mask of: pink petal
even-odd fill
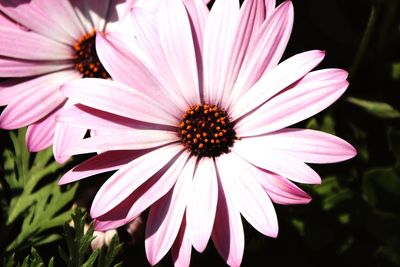
[[[65,148],[64,155],[72,155],[96,152],[98,151],[121,150],[136,150],[152,148],[179,141],[180,140],[178,135],[175,131],[149,130],[145,130],[131,129],[131,131],[123,132],[116,132],[84,139],[72,144]]]
[[[192,32],[193,40],[198,47],[199,51],[202,51],[203,45],[203,38],[206,22],[208,18],[209,11],[206,5],[200,0],[182,0],[186,8],[192,28]],[[202,60],[200,57],[198,60]]]
[[[188,13],[191,27],[196,58],[197,68],[198,72],[199,84],[200,95],[203,96],[204,87],[203,74],[204,70],[203,65],[203,40],[205,25],[209,15],[209,11],[206,5],[200,0],[183,0],[184,4]]]
[[[147,190],[145,194],[132,206],[129,212],[129,216],[136,217],[162,196],[166,194],[173,185],[177,179],[189,179],[185,177],[190,175],[190,180],[193,176],[195,161],[193,158],[188,159],[190,154],[185,150],[179,157],[173,165],[159,178],[155,177],[157,181],[152,187]]]
[[[129,13],[130,9],[136,4],[137,0],[112,0],[108,7],[108,13],[106,19],[107,19],[104,31],[108,31],[129,32],[129,28],[131,25],[126,18]],[[146,2],[155,2],[153,0]]]
[[[231,153],[219,157],[216,160],[217,167],[221,178],[221,183],[228,195],[230,200],[234,201],[240,212],[247,221],[257,230],[263,234],[272,237],[276,237],[278,233],[278,223],[276,214],[274,208],[270,199],[257,180],[245,166],[249,164],[235,154],[235,153]]]
[[[237,102],[232,107],[231,116],[233,120],[235,120],[256,108],[278,93],[285,88],[303,77],[323,60],[325,53],[322,51],[315,50],[306,52],[296,55],[286,60],[263,75],[254,86],[243,95],[239,97]]]
[[[349,83],[340,77],[344,76],[345,70],[327,69],[309,73],[300,81],[295,85],[287,90],[271,99],[236,125],[237,132],[242,136],[252,136],[266,133],[281,129],[296,123],[312,116],[316,114],[329,106],[339,98],[345,91]],[[332,77],[332,73],[338,73],[338,78]]]
[[[228,265],[233,266],[240,266],[242,260],[245,242],[244,237],[244,232],[240,214],[232,199],[226,194],[222,185],[219,180],[218,202],[216,212],[215,223],[213,228],[212,237],[213,242],[218,252]]]
[[[147,122],[176,126],[179,120],[176,116],[180,116],[182,114],[176,114],[172,115],[168,113],[168,106],[166,107],[164,103],[160,103],[135,89],[113,81],[102,79],[97,79],[87,78],[76,81],[72,81],[63,85],[61,91],[71,99],[87,106],[129,118]]]
[[[57,116],[57,121],[63,124],[87,129],[89,123],[92,130],[100,130],[103,132],[112,129],[115,131],[131,130],[133,128],[143,128],[145,129],[150,127],[153,129],[158,129],[157,126],[159,125],[148,124],[133,120],[120,116],[105,112],[85,106],[79,104],[69,107],[64,107],[61,111]]]
[[[179,267],[190,267],[191,253],[192,246],[190,241],[190,237],[187,229],[185,216],[184,216],[179,233],[172,247],[172,256],[174,264],[174,266]]]
[[[193,178],[192,187],[187,206],[187,218],[188,228],[193,246],[198,252],[203,252],[206,247],[212,231],[217,203],[218,195],[218,187],[215,166],[212,158],[204,157],[199,160],[196,171]]]
[[[0,77],[22,77],[39,75],[48,73],[52,72],[61,71],[68,69],[72,69],[73,68],[72,64],[68,62],[46,61],[29,61],[17,59],[6,58],[0,56]]]
[[[120,169],[106,181],[104,185],[98,191],[93,201],[91,209],[91,217],[96,218],[104,214],[115,207],[125,199],[137,188],[151,177],[162,168],[168,164],[168,162],[182,150],[182,146],[178,145],[170,145],[155,150],[144,155],[134,160]]]
[[[157,99],[161,102],[167,102],[171,103],[170,108],[175,113],[183,113],[182,108],[177,107],[174,103],[184,101],[178,101],[179,96],[172,97],[159,81],[157,77],[140,58],[136,57],[122,46],[112,42],[110,42],[104,34],[101,33],[96,36],[96,45],[99,57],[103,65],[115,81],[120,82],[138,90],[152,98]],[[111,40],[115,39],[115,35],[111,35]],[[135,76],[131,74],[135,72]]]
[[[148,180],[137,188],[133,193],[114,208],[105,214],[97,218],[97,222],[96,229],[103,230],[111,229],[116,226],[118,227],[131,221],[138,216],[154,203],[166,194],[173,187],[179,176],[181,176],[188,172],[187,169],[191,171],[191,175],[193,174],[194,166],[194,160],[191,165],[185,164],[188,159],[189,155],[185,150],[174,162],[171,166],[167,166],[161,170]],[[186,170],[182,172],[184,167]]]
[[[157,26],[157,20],[155,15],[141,8],[133,8],[131,12],[132,27],[135,32],[135,38],[134,42],[125,43],[126,37],[124,36],[119,37],[115,34],[110,34],[107,36],[111,42],[120,46],[125,47],[137,56],[141,57],[140,59],[158,80],[161,86],[161,90],[152,90],[155,92],[168,92],[167,96],[175,101],[173,103],[182,110],[182,114],[187,108],[188,104],[180,90],[179,85],[173,73],[168,64],[168,60],[163,52]]]
[[[311,197],[305,192],[293,183],[281,176],[274,173],[259,169],[254,166],[249,165],[249,169],[257,180],[260,185],[264,188],[268,195],[274,203],[286,205],[299,204],[306,204],[311,201]]]
[[[22,27],[16,23],[12,21],[1,13],[0,14],[0,26],[6,27],[8,28],[17,29],[21,30]]]
[[[66,152],[70,146],[74,145],[84,138],[87,131],[87,129],[77,127],[73,127],[63,124],[57,123],[55,130],[54,138],[53,143],[53,151],[54,157],[57,162],[61,164],[66,162],[72,155]]]
[[[63,81],[67,81],[69,76],[71,73],[69,70],[64,72],[58,72],[44,75],[27,79],[23,78],[17,79],[9,79],[1,83],[0,84],[0,105],[6,105],[10,103],[15,99],[25,94],[29,95],[33,95],[37,94],[38,90],[47,84],[52,84],[52,83],[61,85]],[[79,74],[74,77],[79,79]]]
[[[187,165],[177,180],[175,186],[164,196],[151,206],[147,221],[146,230],[146,238],[145,243],[147,259],[151,265],[154,265],[162,259],[171,247],[175,240],[181,225],[187,202],[192,180],[195,160],[192,160],[190,166]]]
[[[0,0],[0,10],[15,21],[36,32],[52,39],[68,44],[74,43],[73,37],[71,36],[61,28],[59,24],[51,18],[51,14],[46,13],[42,8],[40,4],[45,1],[36,1],[14,0]]]
[[[12,100],[4,110],[0,117],[0,127],[6,129],[16,129],[28,125],[37,121],[48,115],[65,101],[65,97],[58,91],[58,87],[63,83],[69,80],[79,78],[78,74],[74,71],[66,71],[40,77],[34,80],[32,80],[22,85],[16,85],[19,86],[25,86],[30,85],[35,86],[34,89],[29,89],[25,92],[22,93]]]
[[[74,55],[72,48],[42,36],[33,32],[29,32],[18,29],[7,28],[0,26],[0,39],[2,40],[0,44],[0,55],[8,57],[19,58],[29,60],[57,60],[72,59]]]
[[[51,114],[39,121],[33,124],[29,125],[26,135],[26,142],[29,152],[37,152],[45,149],[49,147],[53,142],[53,140],[56,124],[55,118],[58,112],[52,112]]]
[[[112,171],[119,169],[133,160],[143,154],[139,151],[107,151],[91,158],[78,165],[62,176],[57,184],[61,185],[73,182],[91,176],[101,173]]]
[[[85,35],[86,32],[81,22],[75,12],[71,4],[71,0],[47,1],[36,1],[40,9],[48,18],[56,23],[58,27],[64,29],[62,30],[74,39],[74,40],[78,40],[81,36]]]
[[[346,160],[356,156],[356,150],[347,142],[335,136],[319,131],[304,129],[283,129],[276,132],[271,133],[267,135],[251,138],[251,140],[260,150],[281,152],[286,153],[305,162],[312,163],[332,163]]]
[[[158,14],[158,28],[161,44],[169,66],[173,73],[178,83],[181,95],[183,95],[187,101],[188,105],[192,105],[200,103],[200,99],[199,84],[195,52],[193,44],[193,38],[187,13],[181,0],[171,0],[169,1],[161,1]]]
[[[223,106],[227,106],[231,93],[233,87],[239,74],[245,56],[252,51],[248,50],[250,42],[254,34],[258,30],[257,23],[259,23],[260,17],[264,16],[265,9],[263,0],[251,0],[249,1],[245,1],[241,7],[239,16],[235,22],[234,37],[227,48],[224,48],[229,52],[224,70],[222,89],[219,94],[217,101],[219,103]],[[252,69],[253,73],[256,69]]]
[[[239,1],[223,0],[219,0],[214,3],[206,23],[204,34],[203,60],[204,70],[204,99],[206,103],[217,104],[224,90],[224,84],[227,78],[225,71],[229,63],[229,59],[231,56],[229,47],[232,44],[235,32],[236,21],[239,14]]]
[[[247,52],[237,80],[233,89],[232,97],[234,101],[245,92],[259,80],[263,73],[276,66],[280,60],[285,50],[292,30],[294,14],[293,13],[293,6],[291,2],[287,0],[274,11],[270,17],[253,36],[253,39],[249,47]]]
[[[296,182],[311,184],[317,184],[321,183],[321,179],[315,171],[299,159],[296,158],[289,154],[276,151],[270,151],[262,149],[258,146],[258,142],[254,142],[250,140],[255,138],[245,138],[235,143],[232,150],[246,160],[252,164],[263,169],[270,171]]]

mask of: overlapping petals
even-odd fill
[[[157,16],[140,9],[133,9],[130,15],[137,14],[132,23],[136,25],[135,38],[114,34],[98,35],[99,56],[114,81],[88,79],[66,83],[60,90],[73,102],[78,104],[58,115],[58,121],[63,124],[83,128],[87,124],[91,129],[108,131],[90,137],[63,150],[66,155],[97,152],[97,155],[73,169],[62,178],[60,183],[67,183],[112,170],[117,170],[97,193],[90,210],[97,229],[105,230],[126,224],[148,209],[149,213],[146,231],[146,255],[152,265],[157,264],[171,248],[175,266],[189,266],[192,245],[199,252],[203,251],[211,238],[221,256],[232,266],[239,266],[242,260],[245,241],[241,216],[262,234],[272,237],[278,236],[278,222],[273,202],[281,204],[304,204],[310,201],[309,195],[294,183],[321,183],[321,177],[306,163],[330,163],[351,159],[356,153],[352,146],[340,138],[321,132],[287,127],[312,116],[329,106],[343,94],[348,85],[346,72],[338,69],[312,70],[323,60],[325,52],[317,50],[304,52],[280,62],[291,32],[293,20],[293,4],[288,1],[275,8],[275,1],[246,0],[240,8],[238,1],[217,0],[210,12],[201,0],[188,1],[172,0],[160,4]],[[182,144],[178,131],[183,113],[195,104],[214,104],[226,111],[232,121],[237,136],[229,152],[215,157],[198,157]],[[130,70],[138,73],[137,78],[130,75]]]
[[[19,1],[0,0],[0,78],[12,78],[0,84],[0,105],[7,105],[0,118],[0,127],[4,129],[14,129],[29,126],[26,138],[27,144],[30,151],[40,151],[54,143],[54,154],[57,161],[62,163],[70,157],[60,155],[59,152],[84,136],[86,130],[74,129],[70,126],[56,126],[55,116],[66,104],[66,97],[59,92],[60,85],[68,81],[78,79],[87,75],[75,67],[77,57],[76,44],[95,31],[100,32],[116,31],[123,32],[129,31],[124,23],[132,7],[137,4],[143,8],[150,7],[149,1],[139,0],[113,0],[97,1],[93,0],[83,1],[64,0],[56,1],[46,0]]]

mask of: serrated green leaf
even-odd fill
[[[400,118],[400,112],[389,104],[383,102],[373,101],[366,100],[352,97],[347,97],[347,101],[356,105],[363,108],[364,110],[373,115],[380,118],[391,119],[393,119]]]

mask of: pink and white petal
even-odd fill
[[[20,29],[14,29],[0,26],[0,39],[2,40],[0,44],[0,55],[7,57],[18,58],[26,60],[65,60],[74,58],[74,52],[71,47],[38,34],[34,32],[24,31]]]
[[[186,219],[184,215],[178,235],[171,249],[174,266],[179,267],[188,267],[190,266],[191,254],[192,246],[189,233],[187,229],[186,220]]]
[[[59,24],[50,17],[50,14],[45,13],[42,9],[40,5],[41,1],[9,0],[0,0],[0,9],[3,13],[12,18],[17,22],[34,31],[42,35],[50,38],[57,41],[68,44],[73,44],[75,39],[71,36],[61,28]]]
[[[73,69],[73,65],[68,62],[44,61],[29,61],[25,60],[8,58],[0,56],[0,77],[23,77],[40,75],[50,73],[50,72],[65,71],[68,69]]]
[[[229,266],[240,266],[243,257],[245,241],[244,236],[244,232],[242,223],[240,213],[235,204],[225,191],[219,179],[218,203],[216,212],[215,223],[213,228],[212,237],[213,242],[217,250],[221,256]]]
[[[63,185],[69,183],[83,179],[87,177],[102,173],[116,170],[121,168],[127,164],[143,154],[141,151],[109,151],[96,155],[73,168],[61,177],[58,183],[59,185]]]
[[[137,121],[110,113],[91,108],[83,105],[78,104],[70,107],[64,107],[62,111],[57,116],[56,120],[61,123],[76,127],[84,128],[87,129],[89,124],[92,131],[111,132],[110,129],[113,131],[129,131],[133,128],[138,129],[147,129],[162,130],[169,129],[174,131],[177,129],[174,127],[163,127],[162,125],[145,123],[143,122]]]
[[[104,31],[108,32],[113,31],[117,31],[123,33],[129,33],[130,31],[131,24],[129,23],[129,19],[126,18],[129,13],[131,8],[136,4],[137,0],[111,0],[110,3],[106,22],[105,26]],[[155,0],[147,1],[148,2],[152,2]]]
[[[265,13],[265,19],[268,19],[269,17],[275,9],[276,5],[276,0],[264,0],[265,8],[266,12],[265,10],[266,15]]]
[[[180,139],[177,133],[172,131],[152,130],[147,130],[131,129],[131,131],[117,132],[95,136],[81,140],[77,140],[77,142],[73,143],[66,147],[62,154],[65,155],[73,155],[96,152],[99,151],[122,150],[136,150],[153,148],[179,141]]]
[[[265,8],[263,0],[252,0],[250,1],[245,1],[242,6],[237,21],[236,20],[235,36],[232,40],[227,64],[224,68],[226,71],[226,78],[223,84],[224,88],[222,93],[220,93],[218,102],[222,103],[222,106],[228,106],[231,101],[230,99],[233,87],[239,75],[244,60],[246,55],[253,52],[250,48],[251,41],[258,30],[257,23],[259,23],[260,17],[264,16]],[[257,71],[257,69],[253,69],[252,72]]]
[[[241,137],[258,135],[275,131],[299,122],[312,116],[323,110],[329,106],[334,102],[344,93],[348,86],[348,81],[340,79],[315,79],[314,76],[321,76],[318,71],[310,73],[295,85],[284,92],[274,97],[255,111],[239,122],[236,127],[238,133]],[[330,74],[329,71],[323,70],[324,73]],[[339,70],[331,70],[336,73]]]
[[[104,185],[100,188],[95,197],[90,211],[93,218],[96,218],[108,212],[129,196],[133,191],[150,178],[161,169],[168,164],[173,164],[169,161],[182,151],[182,145],[172,144],[152,151],[134,160],[120,169],[107,180]]]
[[[183,0],[186,9],[192,26],[192,32],[193,40],[195,43],[195,50],[197,45],[201,56],[201,52],[203,49],[203,39],[206,22],[208,18],[209,11],[206,5],[200,0]],[[202,60],[202,58],[199,59]]]
[[[313,51],[304,52],[296,55],[286,60],[267,72],[245,93],[239,97],[237,102],[233,104],[231,112],[232,119],[235,120],[239,118],[258,107],[285,88],[302,78],[320,63],[325,56],[325,52],[317,50],[311,50]]]
[[[313,169],[300,160],[288,154],[276,151],[272,151],[260,149],[257,142],[253,142],[249,137],[236,142],[232,150],[245,160],[258,167],[275,173],[295,182],[310,184],[317,184],[321,183],[321,178]]]
[[[72,155],[66,152],[70,146],[74,145],[84,138],[87,131],[87,129],[77,127],[73,127],[65,124],[57,123],[55,130],[54,138],[53,143],[53,151],[54,157],[57,162],[61,164],[66,162]]]
[[[26,142],[29,152],[37,152],[45,149],[52,145],[53,141],[54,134],[56,126],[56,122],[55,118],[57,114],[58,109],[57,111],[53,112],[44,118],[39,121],[29,125],[28,129],[26,133]]]
[[[151,265],[157,264],[168,252],[176,239],[184,215],[192,180],[194,168],[194,159],[192,164],[187,164],[176,182],[175,186],[164,196],[151,206],[147,221],[146,232],[145,234],[146,238],[145,242],[146,254],[148,260]]]
[[[234,153],[230,153],[219,157],[216,160],[217,167],[221,178],[221,183],[229,197],[230,200],[234,202],[240,212],[243,216],[256,230],[265,235],[272,237],[276,237],[278,233],[278,223],[276,213],[272,203],[267,194],[252,174],[245,167],[246,162]]]
[[[69,80],[79,78],[78,74],[74,71],[64,71],[45,76],[40,77],[30,83],[36,85],[34,92],[29,90],[21,94],[12,100],[4,110],[0,117],[0,127],[6,129],[14,129],[29,125],[41,119],[49,114],[65,101],[65,96],[61,94],[58,90],[61,84]],[[42,84],[38,82],[42,80]]]
[[[311,163],[331,163],[338,162],[350,159],[356,155],[356,149],[348,143],[342,139],[332,135],[319,131],[304,129],[284,129],[265,135],[252,138],[248,138],[261,150],[270,151],[276,151],[282,153],[286,153],[301,160],[301,161]]]
[[[228,61],[231,56],[230,49],[226,49],[232,44],[235,34],[236,21],[239,15],[239,1],[223,0],[219,0],[214,3],[207,20],[204,32],[203,51],[204,81],[204,101],[207,103],[212,103],[219,104],[218,100],[224,92],[224,84],[227,77],[225,70],[228,66]]]
[[[194,176],[191,190],[187,206],[187,216],[188,230],[190,234],[190,238],[194,248],[199,252],[203,252],[206,247],[211,234],[214,223],[216,209],[218,197],[218,189],[216,169],[212,158],[204,157],[199,160]]]
[[[62,86],[61,91],[73,101],[77,102],[90,107],[133,119],[151,123],[155,123],[173,126],[176,126],[181,114],[170,114],[168,110],[169,106],[168,103],[160,103],[139,91],[135,89],[113,81],[102,79],[91,78],[81,79],[82,80],[68,82]]]
[[[112,42],[107,39],[107,35],[101,33],[96,36],[96,44],[98,52],[98,55],[103,65],[111,76],[114,81],[120,82],[138,90],[152,98],[157,99],[161,102],[167,102],[171,104],[170,108],[174,113],[181,114],[185,111],[182,106],[185,106],[184,99],[178,95],[173,94],[164,89],[157,76],[157,74],[152,72],[143,60],[135,56],[127,50],[124,47]],[[115,40],[115,34],[110,37]],[[131,74],[135,72],[135,76]]]
[[[120,226],[129,222],[138,216],[155,202],[168,193],[175,184],[179,176],[183,175],[181,170],[189,168],[185,164],[189,156],[188,152],[184,151],[174,162],[171,166],[164,168],[158,172],[152,177],[140,186],[127,198],[114,208],[102,216],[96,218],[98,222],[97,229],[103,230],[112,229],[111,225],[115,227],[117,223]],[[190,179],[192,178],[194,166],[193,162],[191,169],[191,174]]]
[[[302,204],[306,204],[311,201],[311,197],[305,192],[293,183],[281,176],[274,173],[262,170],[254,166],[249,164],[249,171],[251,171],[258,182],[264,189],[273,202],[279,204],[285,205]]]
[[[199,84],[200,96],[203,100],[204,83],[203,74],[204,76],[203,61],[203,45],[204,33],[205,25],[209,15],[209,11],[206,5],[200,0],[183,0],[184,4],[186,8],[189,18],[191,27],[196,58],[197,67],[198,73]]]
[[[80,19],[82,23],[89,32],[95,29],[98,31],[104,31],[107,16],[110,6],[110,0],[105,0],[100,2],[97,0],[89,0],[83,1],[77,0],[73,0],[72,3],[74,7],[75,12]]]
[[[23,28],[24,27],[20,27],[22,26],[18,24],[8,18],[2,13],[0,13],[0,26],[9,28],[18,30],[22,30]]]
[[[132,27],[134,34],[134,41],[126,42],[126,36],[121,36],[121,37],[114,33],[107,35],[108,39],[116,46],[120,47],[124,47],[138,58],[153,74],[160,84],[163,92],[168,92],[167,96],[174,99],[174,104],[184,111],[188,105],[180,89],[177,80],[168,64],[168,60],[163,52],[157,26],[157,19],[155,15],[144,9],[140,8],[133,8],[130,15]],[[161,90],[154,90],[158,92]]]
[[[189,106],[200,103],[199,80],[195,53],[189,19],[182,0],[171,0],[169,1],[161,1],[157,18],[158,18],[158,30],[162,48],[166,57],[168,65],[179,85],[180,93],[186,100]]]
[[[78,40],[82,36],[86,35],[86,30],[82,24],[73,7],[70,0],[60,0],[56,1],[46,0],[36,1],[41,11],[50,19],[56,23],[59,28],[61,28],[70,36],[75,40]]]
[[[264,72],[276,66],[280,60],[286,48],[292,30],[294,14],[293,13],[293,6],[291,2],[287,0],[274,11],[270,17],[253,36],[252,42],[250,44],[243,63],[232,93],[232,101],[236,102],[240,96],[252,87],[260,78]]]
[[[144,211],[151,205],[161,197],[165,195],[173,186],[178,178],[181,179],[190,179],[184,177],[188,176],[191,179],[193,176],[195,161],[193,158],[188,159],[190,154],[185,150],[165,172],[150,179],[155,181],[152,186],[147,188],[146,192],[141,195],[137,200],[131,207],[129,211],[129,217],[133,218],[139,215]]]

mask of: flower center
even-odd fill
[[[225,110],[221,109],[215,105],[202,104],[190,107],[183,115],[181,123],[179,125],[179,132],[183,145],[195,155],[209,157],[217,157],[224,153],[229,153],[230,149],[233,145],[235,139],[237,139],[235,130],[234,129],[234,125],[229,119]]]
[[[83,78],[102,78],[106,79],[111,78],[100,62],[98,56],[96,52],[95,43],[96,30],[91,31],[93,32],[87,34],[83,36],[75,43],[73,47],[75,51],[77,56],[74,61],[75,65],[75,69],[79,71],[83,76]]]

